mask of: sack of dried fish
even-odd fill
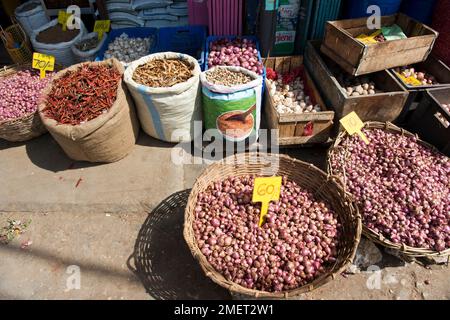
[[[140,121],[144,131],[151,136],[164,141],[173,142],[185,142],[192,141],[194,137],[194,130],[193,121],[201,119],[200,105],[201,99],[199,92],[200,87],[199,82],[200,68],[196,59],[188,55],[171,52],[163,52],[149,55],[131,63],[125,72],[124,79],[134,99],[137,108]]]
[[[98,38],[98,33],[94,32],[87,34],[74,43],[71,48],[76,58],[77,62],[94,61],[97,54],[100,50],[106,40],[106,35],[104,35],[100,41]]]
[[[258,131],[260,127],[262,78],[256,73],[242,67],[226,66],[217,66],[204,72],[200,76],[202,87],[203,114],[206,131],[205,135],[209,140],[214,136],[224,137],[223,139],[234,142],[247,141],[251,144],[255,142],[258,138]]]

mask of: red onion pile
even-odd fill
[[[415,137],[408,137],[378,129],[363,129],[365,134],[371,143],[367,146],[357,135],[345,138],[339,148],[335,149],[331,157],[331,165],[334,173],[341,177],[349,191],[355,198],[362,212],[363,222],[366,226],[397,244],[402,243],[412,247],[442,251],[450,247],[450,162],[448,158],[428,148],[418,144]]]
[[[252,40],[237,38],[234,40],[222,39],[211,42],[209,50],[210,50],[208,58],[208,68],[218,65],[236,66],[240,66],[252,71],[260,75],[263,74],[263,65],[261,61],[259,61],[256,45]]]
[[[330,264],[336,261],[337,249],[341,227],[336,214],[326,203],[316,200],[311,193],[301,188],[295,183],[283,177],[280,200],[270,204],[266,220],[262,227],[258,226],[260,215],[260,203],[251,203],[254,183],[254,176],[230,177],[223,181],[216,182],[198,195],[195,211],[195,219],[193,227],[199,248],[213,267],[229,280],[248,288],[271,292],[277,292],[294,289],[306,284],[326,272]]]
[[[51,79],[50,75],[43,79],[40,79],[39,73],[33,70],[25,70],[8,77],[0,78],[0,121],[15,119],[20,118],[28,114],[36,112],[39,97],[42,91]]]

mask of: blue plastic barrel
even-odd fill
[[[348,0],[347,3],[346,14],[345,16],[350,19],[355,18],[363,17],[371,15],[371,13],[367,14],[367,8],[371,5],[376,5],[380,7],[381,11],[381,15],[385,16],[386,15],[392,15],[397,13],[400,9],[401,4],[402,0]]]
[[[437,0],[403,0],[401,8],[401,12],[405,13],[407,15],[423,23],[427,24],[431,23],[433,13]]]

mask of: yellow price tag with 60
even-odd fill
[[[109,31],[110,27],[110,20],[97,20],[95,23],[94,28],[94,32],[97,32],[99,40],[101,40],[103,36],[103,34]]]
[[[32,68],[40,70],[40,77],[43,78],[45,77],[46,71],[52,71],[54,70],[55,60],[54,56],[44,54],[35,52],[33,53]]]
[[[361,130],[364,126],[363,122],[361,120],[355,112],[353,111],[346,116],[341,119],[340,118],[340,122],[349,135],[358,134],[359,137],[367,144],[369,144],[369,140],[367,138]]]
[[[282,177],[262,177],[260,178],[255,178],[254,185],[253,195],[252,200],[254,202],[261,202],[261,209],[259,225],[261,227],[267,214],[268,209],[270,201],[275,201],[279,200],[281,188]]]

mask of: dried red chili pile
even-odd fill
[[[78,125],[94,119],[109,110],[115,101],[117,96],[117,89],[122,75],[113,67],[105,65],[84,65],[77,70],[69,71],[62,77],[54,81],[51,92],[48,95],[46,102],[47,106],[42,110],[46,117],[53,119],[62,124]]]

